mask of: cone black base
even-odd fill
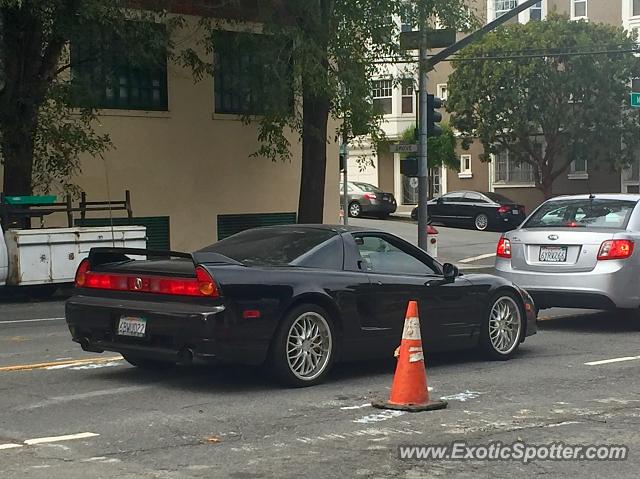
[[[435,401],[430,401],[425,404],[405,404],[407,405],[390,403],[387,401],[372,401],[372,406],[376,408],[383,409],[399,410],[403,411],[414,412],[429,411],[434,410],[445,409],[448,405],[447,401],[439,400],[433,400]]]

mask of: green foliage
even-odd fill
[[[438,137],[433,137],[428,139],[428,168],[443,166],[451,169],[460,170],[460,163],[458,157],[455,151],[457,142],[454,132],[448,123],[441,123],[442,135]],[[412,144],[417,142],[415,125],[412,125],[403,131],[400,137],[400,143]],[[407,154],[402,154],[403,157],[412,156]]]
[[[142,64],[157,59],[159,49],[171,49],[170,32],[180,23],[180,19],[169,19],[163,9],[153,12],[129,9],[129,2],[122,0],[0,0],[0,161],[5,167],[4,191],[17,190],[25,194],[34,189],[39,191],[62,190],[77,192],[71,178],[80,171],[79,156],[84,152],[97,157],[113,146],[108,136],[94,130],[97,111],[91,107],[77,108],[82,97],[90,97],[94,92],[84,90],[76,81],[72,86],[70,69],[83,67],[99,60],[100,54],[114,44],[127,45],[117,53],[121,62]],[[91,55],[79,59],[70,57],[69,42],[81,45],[89,44],[98,45]],[[161,32],[157,27],[158,23],[167,26]],[[160,1],[159,8],[166,2]]]
[[[617,167],[631,163],[640,142],[638,135],[639,116],[629,108],[630,79],[639,75],[639,59],[627,51],[635,49],[635,42],[622,28],[582,21],[570,21],[567,17],[551,13],[546,21],[509,25],[489,34],[480,41],[464,49],[453,64],[456,70],[450,78],[447,109],[452,112],[452,125],[467,139],[463,142],[467,147],[472,138],[479,138],[485,148],[484,160],[488,161],[491,154],[507,149],[511,158],[534,165],[535,185],[548,196],[551,192],[553,181],[567,170],[574,159],[583,158],[592,164],[598,163],[604,167]],[[592,54],[600,51],[612,51],[605,54]]]

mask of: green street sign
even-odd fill
[[[453,29],[428,29],[427,36],[427,49],[436,49],[448,47],[456,42],[456,31]],[[404,50],[418,50],[420,46],[421,33],[418,31],[400,32],[400,47]]]
[[[631,94],[630,103],[631,107],[636,108],[640,108],[640,92],[632,92]]]

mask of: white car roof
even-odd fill
[[[596,199],[624,200],[640,202],[640,194],[633,194],[611,193],[597,193],[592,195]],[[559,196],[551,198],[547,201],[579,199],[589,199],[591,195],[587,194],[581,194],[579,195],[567,195]]]

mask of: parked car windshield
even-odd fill
[[[357,182],[358,183],[354,183],[354,185],[363,191],[367,192],[371,192],[376,193],[381,192],[383,191],[373,185],[370,184]]]
[[[218,253],[248,266],[282,266],[290,264],[295,260],[336,235],[335,231],[309,228],[259,228],[245,231],[229,237],[205,248],[201,251]]]
[[[515,202],[507,197],[497,193],[491,192],[482,193],[491,200],[497,203],[504,204],[514,204]]]
[[[523,228],[566,227],[613,228],[625,229],[636,202],[627,200],[601,199],[590,199],[552,200],[542,205],[523,226]]]

